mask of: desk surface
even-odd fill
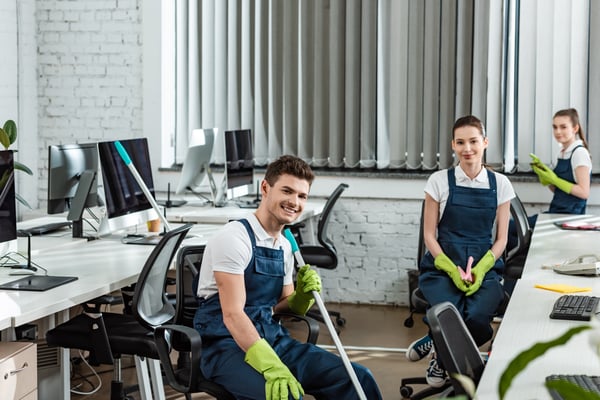
[[[562,294],[533,287],[537,284],[561,283],[592,288],[592,292],[585,292],[581,294],[600,296],[600,279],[596,278],[560,275],[549,269],[542,269],[542,264],[554,263],[571,259],[584,254],[597,253],[597,244],[600,239],[600,231],[570,231],[562,230],[555,226],[553,222],[571,220],[582,220],[600,224],[600,217],[586,216],[574,216],[539,214],[522,277],[517,283],[493,343],[492,351],[477,390],[478,399],[498,399],[497,391],[499,378],[510,361],[519,353],[537,342],[552,340],[564,333],[571,327],[583,324],[586,322],[557,320],[550,319],[549,314],[555,301]],[[544,385],[545,376],[556,373],[600,375],[600,358],[592,349],[588,341],[588,332],[583,332],[572,338],[566,345],[552,349],[541,357],[530,363],[524,371],[514,379],[506,398],[539,399],[552,399]]]
[[[167,209],[166,215],[169,222],[188,222],[197,223],[224,224],[232,220],[243,218],[254,212],[257,209],[247,208],[241,208],[236,206],[214,207],[206,205],[202,206],[187,205],[180,207],[174,207]],[[326,200],[316,200],[310,199],[306,204],[305,208],[296,222],[301,222],[320,214],[323,210]]]

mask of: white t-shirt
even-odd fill
[[[440,204],[439,217],[441,219],[443,215],[449,194],[448,170],[444,169],[433,173],[429,178],[425,186],[424,191]],[[489,182],[486,168],[483,168],[479,174],[472,180],[467,176],[458,164],[455,168],[455,181],[457,186],[473,188],[489,189]],[[510,200],[515,197],[515,192],[508,178],[504,175],[492,171],[496,177],[497,199],[497,204],[500,205]]]
[[[252,257],[252,245],[246,229],[242,223],[235,221],[227,224],[208,241],[203,257],[199,277],[198,296],[204,299],[218,292],[214,275],[214,271],[243,275]],[[273,239],[263,228],[254,214],[246,218],[255,234],[256,246],[278,249],[282,248],[284,252],[285,273],[283,285],[293,283],[293,272],[294,262],[289,241],[281,233],[277,239]]]
[[[575,171],[577,167],[583,166],[587,167],[591,172],[592,166],[591,158],[588,150],[584,147],[578,148],[574,153],[573,151],[576,147],[583,144],[582,140],[577,140],[569,146],[564,151],[560,151],[557,158],[560,159],[569,159],[571,156],[571,165],[573,172],[573,176],[575,180],[575,183],[578,183]]]

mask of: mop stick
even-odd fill
[[[356,389],[358,396],[361,400],[367,400],[366,396],[361,386],[357,376],[344,349],[330,318],[326,317],[329,315],[327,311],[320,295],[318,291],[312,291],[312,293],[328,329],[350,378]],[[303,259],[296,241],[293,235],[289,229],[285,229],[284,234],[285,236],[291,244],[293,253],[299,266],[306,265]]]
[[[133,164],[126,150],[120,142],[119,140],[114,142],[117,151],[131,172],[147,199],[150,203],[168,232],[171,228],[166,218],[161,211],[153,196],[150,192],[139,173]]]

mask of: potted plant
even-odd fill
[[[2,128],[0,128],[0,142],[4,148],[4,149],[8,150],[11,145],[16,141],[17,137],[17,127],[15,121],[8,119],[4,124]],[[25,165],[15,160],[14,165],[15,169],[25,172],[29,175],[33,175],[32,171]],[[17,200],[24,205],[29,208],[31,208],[28,203],[23,197],[18,194],[15,194]],[[18,150],[13,150],[16,152]]]

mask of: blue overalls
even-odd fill
[[[246,293],[246,302],[244,310],[252,321],[260,336],[265,338],[302,386],[305,392],[319,399],[358,399],[356,392],[340,357],[311,344],[298,342],[290,337],[288,331],[272,318],[272,309],[278,302],[282,291],[284,275],[284,253],[282,249],[275,249],[257,246],[254,233],[246,219],[238,221],[245,226],[252,244],[253,256],[244,274]],[[195,315],[194,326],[201,333],[203,344],[201,367],[203,374],[209,379],[222,385],[239,399],[265,399],[265,378],[244,361],[245,354],[231,336],[224,323],[218,294],[199,301],[199,306]],[[352,364],[368,399],[382,399],[379,390],[369,370],[359,364]]]
[[[587,200],[585,200],[564,192],[557,188],[554,189],[554,195],[549,208],[549,213],[578,214],[585,214]],[[571,163],[571,159],[576,149],[583,146],[580,145],[574,148],[569,159],[558,159],[557,164],[554,171],[558,177],[575,184],[574,173]]]
[[[469,256],[474,257],[473,268],[492,245],[492,231],[497,209],[496,177],[491,171],[487,170],[490,189],[485,189],[456,186],[454,168],[448,169],[449,194],[443,215],[438,225],[438,241],[444,253],[458,266],[465,268]],[[486,275],[480,288],[470,296],[458,289],[446,273],[435,268],[433,256],[428,250],[420,263],[419,287],[430,306],[446,301],[451,302],[459,310],[467,327],[478,346],[482,345],[492,337],[493,331],[490,324],[503,298],[503,289],[500,281],[504,262],[500,258]]]

